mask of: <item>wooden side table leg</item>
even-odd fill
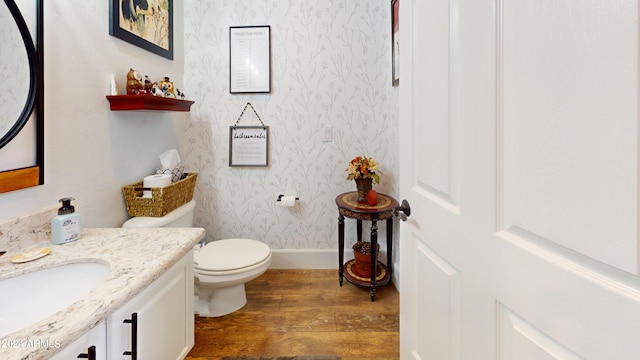
[[[393,261],[392,257],[393,245],[393,218],[389,218],[388,220],[387,218],[387,228],[386,232],[387,240],[387,266],[390,276],[393,274],[393,265],[392,261]]]
[[[371,302],[375,301],[376,292],[377,258],[378,253],[377,250],[377,219],[373,217],[372,222],[370,243],[371,241],[371,267],[370,288],[370,292]]]
[[[360,242],[362,241],[363,225],[362,220],[358,219],[357,222],[357,241]]]
[[[339,258],[339,283],[341,287],[343,283],[344,249],[344,216],[340,213],[338,218],[338,222],[339,252],[338,250]]]

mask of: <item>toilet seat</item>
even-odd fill
[[[226,239],[211,242],[194,252],[194,267],[196,272],[203,275],[226,275],[235,273],[248,271],[261,266],[271,258],[271,252],[269,246],[261,242],[250,239]]]

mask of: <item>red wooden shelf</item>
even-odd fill
[[[149,110],[172,111],[179,111],[188,112],[194,101],[182,100],[171,98],[159,97],[145,94],[143,95],[107,95],[106,97],[110,103],[110,108],[112,111],[135,110]]]

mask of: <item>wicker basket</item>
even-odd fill
[[[152,194],[151,198],[142,198],[143,188],[143,183],[142,181],[122,187],[128,213],[132,217],[140,216],[153,217],[159,217],[163,216],[182,205],[188,202],[192,199],[197,177],[197,173],[189,173],[186,178],[178,181],[164,188],[150,188]]]

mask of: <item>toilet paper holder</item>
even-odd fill
[[[280,202],[285,195],[283,194],[279,194],[281,195],[278,195],[277,201]],[[299,199],[299,197],[296,196],[295,199],[297,202]]]

